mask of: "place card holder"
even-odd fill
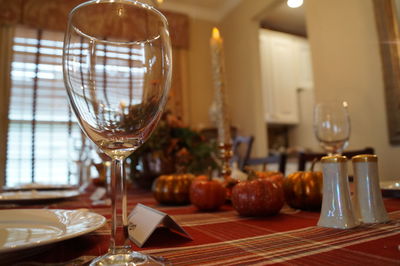
[[[163,226],[169,229],[173,232],[183,236],[189,239],[192,239],[192,237],[167,214],[142,204],[137,204],[128,217],[129,228],[128,226],[129,237],[138,247],[142,247],[147,240],[150,236],[159,226]]]

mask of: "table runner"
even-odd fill
[[[385,224],[363,225],[356,228],[347,230],[326,228],[316,226],[320,212],[311,212],[295,210],[285,206],[278,215],[260,218],[240,217],[229,203],[225,205],[218,212],[200,212],[193,205],[179,206],[165,206],[157,204],[149,192],[143,191],[130,192],[127,209],[131,210],[138,202],[165,212],[171,215],[193,237],[192,241],[171,232],[164,228],[158,228],[141,249],[133,245],[133,249],[158,256],[162,256],[175,265],[288,265],[400,265],[400,199],[384,199],[391,221]],[[77,266],[81,263],[78,259],[87,260],[107,252],[110,229],[109,220],[105,226],[89,234],[43,247],[22,251],[17,254],[8,254],[7,259],[10,264],[27,265],[32,262],[47,263],[51,265],[57,262],[64,262],[73,260]],[[92,205],[87,194],[74,199],[34,205],[19,206],[19,208],[45,208],[70,209],[85,208],[110,218],[110,207],[102,205],[96,206]]]

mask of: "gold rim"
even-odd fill
[[[352,158],[352,162],[377,162],[378,160],[377,156],[376,155],[366,154],[360,154],[362,155],[357,155],[353,157]]]
[[[345,156],[338,155],[335,155],[331,156],[326,156],[322,157],[321,162],[322,163],[332,163],[347,162],[347,157]]]

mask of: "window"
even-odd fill
[[[33,182],[51,184],[78,184],[79,173],[87,172],[85,167],[79,168],[80,160],[87,162],[98,157],[90,150],[82,150],[82,139],[81,132],[74,115],[70,110],[63,80],[62,65],[62,53],[64,33],[47,30],[40,30],[20,26],[16,28],[13,47],[13,60],[11,70],[11,92],[8,118],[9,120],[5,185],[10,187]],[[99,60],[96,66],[102,75],[96,77],[99,86],[118,86],[116,79],[123,79],[139,89],[132,91],[132,103],[139,103],[144,96],[140,87],[144,85],[142,80],[144,73],[144,69],[130,66],[127,58],[131,57],[137,60],[137,64],[144,64],[145,57],[140,50],[135,49],[129,50],[111,45],[104,46],[100,45]],[[170,98],[169,109],[179,116],[183,113],[182,94],[182,80],[179,76],[173,78]],[[184,62],[183,56],[185,53],[174,49],[174,56],[177,60],[174,66],[174,75],[180,75],[180,62]],[[77,53],[84,61],[87,57],[87,47],[77,47]],[[116,60],[126,60],[126,66],[117,65],[111,65]],[[74,81],[81,83],[80,79]]]
[[[51,184],[77,184],[77,169],[72,160],[80,150],[80,145],[73,145],[81,140],[79,128],[69,108],[63,81],[62,64],[63,33],[59,32],[40,30],[21,27],[17,27],[14,39],[11,78],[12,83],[9,110],[9,121],[6,172],[6,186],[12,186],[33,182]]]

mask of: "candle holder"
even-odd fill
[[[233,154],[232,149],[232,144],[230,143],[224,143],[220,142],[218,146],[219,150],[219,156],[222,161],[222,168],[221,173],[225,180],[226,180],[230,177],[231,173],[230,160],[231,159]]]

